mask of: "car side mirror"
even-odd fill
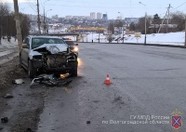
[[[29,48],[27,44],[23,43],[22,46],[22,48]]]

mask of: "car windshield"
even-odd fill
[[[36,48],[44,44],[66,44],[62,39],[56,38],[33,38],[32,41],[32,49]]]

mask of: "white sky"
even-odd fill
[[[144,15],[146,11],[148,15],[153,15],[157,13],[160,17],[163,17],[169,4],[171,4],[172,7],[170,11],[172,12],[179,11],[186,13],[186,0],[39,0],[40,4],[40,13],[42,14],[45,7],[45,11],[47,11],[48,9],[47,15],[50,16],[58,14],[56,15],[63,17],[67,15],[80,16],[89,16],[91,11],[92,12],[96,12],[107,13],[109,18],[115,18],[119,16],[122,16],[123,18],[128,17],[139,17],[144,16]],[[31,14],[36,14],[36,0],[17,0],[19,1],[20,11],[24,13]],[[13,0],[2,0],[8,2],[12,10],[13,10]],[[143,5],[138,3],[141,1]],[[53,9],[50,11],[48,10]]]

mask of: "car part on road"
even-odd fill
[[[34,132],[31,128],[27,128],[25,132]]]
[[[6,94],[6,95],[2,97],[8,99],[13,98],[13,95],[10,94]]]
[[[0,127],[0,131],[3,130],[3,127]]]
[[[85,123],[90,124],[91,124],[91,121],[88,121]]]
[[[14,84],[15,84],[19,85],[24,83],[24,80],[22,79],[16,79],[11,82]]]
[[[8,117],[2,117],[1,119],[1,123],[8,123]]]
[[[63,79],[67,78],[68,76],[69,78],[69,73],[65,73],[67,74],[60,74],[60,78]]]
[[[44,85],[53,87],[56,86],[63,86],[68,85],[71,81],[72,83],[72,79],[67,79],[65,78],[69,77],[70,74],[68,73],[69,74],[65,73],[67,74],[60,74],[60,77],[57,77],[53,75],[55,74],[51,74],[49,75],[45,74],[38,76],[39,77],[33,79],[30,85],[30,87],[34,86],[34,84],[44,84]]]

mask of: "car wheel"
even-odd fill
[[[33,66],[33,63],[30,59],[28,62],[28,75],[31,79],[32,78],[36,75],[36,71]]]
[[[73,62],[72,64],[71,62],[71,67],[72,69],[70,71],[70,75],[73,77],[77,77],[78,73],[78,63],[77,62]]]

